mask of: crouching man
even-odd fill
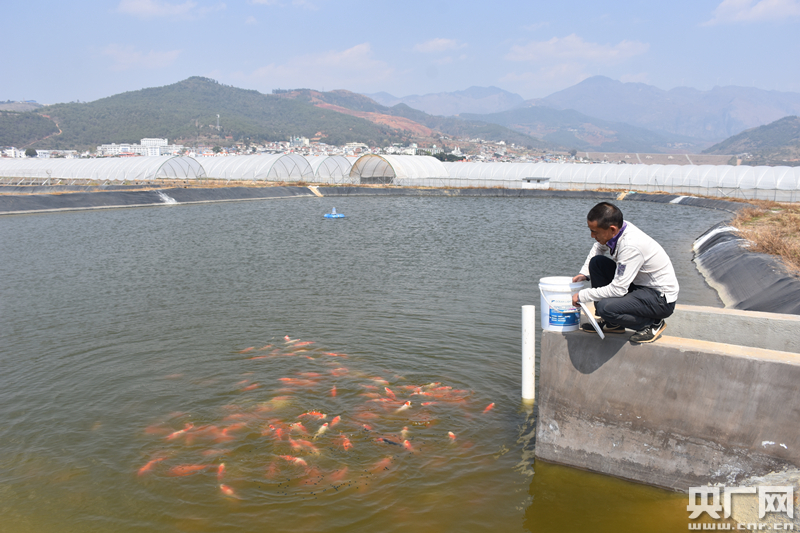
[[[573,278],[573,282],[589,280],[592,288],[582,290],[573,296],[573,304],[595,302],[596,313],[600,319],[599,324],[605,333],[624,333],[626,328],[636,331],[629,340],[635,343],[647,343],[655,341],[666,328],[665,319],[673,313],[680,289],[670,258],[658,243],[630,222],[625,222],[621,211],[613,204],[602,202],[592,208],[586,218],[592,237],[596,240],[579,274]],[[591,324],[583,324],[582,329],[593,332]]]

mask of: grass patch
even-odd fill
[[[781,257],[789,268],[800,274],[800,205],[794,204],[785,204],[769,201],[750,200],[756,207],[742,209],[730,223],[739,230],[740,235],[754,243],[751,249],[756,252],[774,255]]]

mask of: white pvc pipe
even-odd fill
[[[532,305],[526,305],[522,307],[522,400],[533,401],[535,398],[535,338],[536,308]]]

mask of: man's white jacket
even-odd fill
[[[583,302],[596,301],[607,298],[621,297],[627,294],[629,286],[633,283],[639,286],[650,287],[666,297],[667,304],[678,300],[679,286],[672,263],[663,248],[653,239],[631,223],[627,222],[625,228],[616,245],[614,255],[610,254],[609,247],[596,242],[593,246],[580,272],[589,277],[589,262],[594,256],[609,254],[618,264],[613,280],[608,286],[591,289],[584,289],[579,292],[579,300]]]

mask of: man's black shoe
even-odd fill
[[[597,320],[598,324],[601,328],[604,333],[619,334],[625,333],[625,327],[613,324],[601,320]],[[596,332],[592,324],[590,323],[585,323],[581,325],[581,330],[585,332],[592,333]]]
[[[630,337],[630,341],[634,343],[649,343],[654,341],[660,337],[666,326],[665,320],[661,320],[635,333]]]

